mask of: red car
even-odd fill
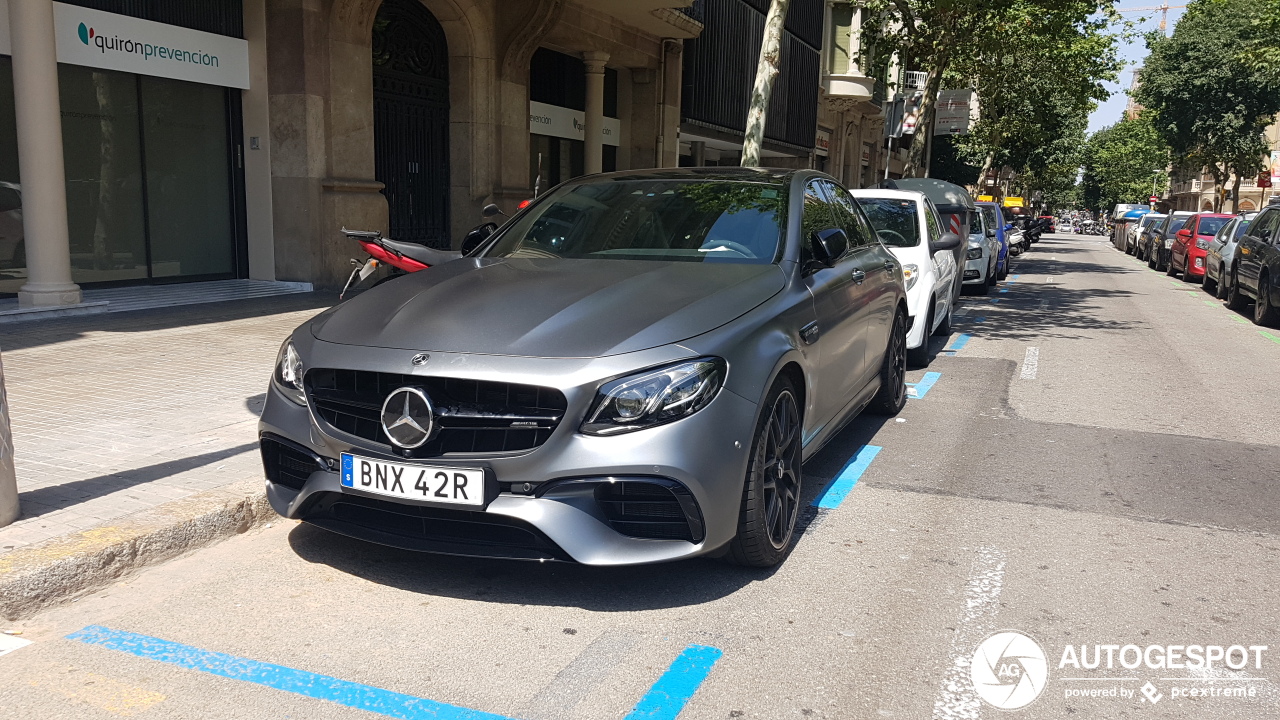
[[[1046,232],[1051,233],[1056,233],[1056,221],[1053,215],[1046,215],[1044,216],[1039,216],[1038,220],[1048,221],[1047,229]]]
[[[1232,219],[1233,215],[1217,213],[1198,213],[1191,216],[1176,234],[1171,250],[1170,259],[1166,271],[1170,277],[1182,272],[1182,279],[1186,282],[1200,282],[1204,276],[1207,250],[1216,233]]]

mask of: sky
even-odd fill
[[[1107,89],[1112,92],[1110,99],[1100,104],[1090,116],[1088,130],[1091,133],[1117,122],[1121,119],[1128,100],[1126,92],[1132,79],[1132,71],[1141,65],[1147,53],[1145,42],[1140,37],[1131,42],[1120,44],[1120,56],[1127,64],[1121,73],[1119,82],[1107,84]],[[1124,13],[1125,17],[1136,21],[1140,18],[1146,18],[1136,28],[1139,34],[1159,29],[1160,11],[1143,11],[1145,12]],[[1123,0],[1116,6],[1122,10],[1129,8],[1159,6],[1159,0]],[[1167,32],[1171,33],[1174,26],[1183,13],[1183,9],[1170,7],[1168,14],[1168,28]],[[1185,4],[1185,0],[1172,0],[1178,4]]]

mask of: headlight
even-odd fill
[[[1195,244],[1196,248],[1201,249],[1208,249],[1210,241],[1201,239],[1197,239]]]
[[[981,247],[972,247],[967,250],[967,259],[971,260],[975,259],[979,259],[983,256],[983,251]]]
[[[904,264],[902,267],[903,276],[906,290],[910,290],[917,282],[920,274],[918,265],[912,264]]]
[[[588,435],[614,435],[658,426],[684,418],[707,406],[712,401],[723,384],[727,367],[725,361],[719,358],[699,358],[615,380],[601,387],[592,408],[581,427],[581,432]]]
[[[304,406],[306,401],[303,385],[303,364],[291,341],[287,340],[282,346],[278,355],[273,376],[273,383],[276,388],[289,399]]]
[[[1172,246],[1173,242],[1173,238],[1166,238],[1164,241],[1164,248],[1169,250]]]

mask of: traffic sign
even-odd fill
[[[1155,203],[1159,200],[1158,196],[1153,195],[1149,197],[1149,202],[1151,203]]]

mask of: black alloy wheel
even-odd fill
[[[762,406],[769,408],[759,419],[744,489],[737,536],[730,544],[728,559],[736,564],[757,567],[772,567],[784,559],[790,548],[800,508],[802,477],[801,454],[801,415],[792,383],[786,378],[779,378]]]
[[[1275,327],[1280,314],[1271,302],[1270,280],[1265,272],[1259,276],[1258,290],[1253,319],[1255,325],[1266,327]]]
[[[1206,260],[1203,274],[1201,278],[1201,284],[1203,291],[1217,297],[1221,289],[1219,283],[1211,278],[1210,274],[1208,261]]]
[[[906,312],[900,309],[896,315],[880,373],[881,387],[869,406],[872,411],[883,415],[892,416],[897,414],[906,406],[907,394],[905,381],[906,369]]]
[[[1242,312],[1248,304],[1248,300],[1240,290],[1238,271],[1237,267],[1233,266],[1231,274],[1231,280],[1230,285],[1227,291],[1227,304],[1230,309],[1238,312]]]

